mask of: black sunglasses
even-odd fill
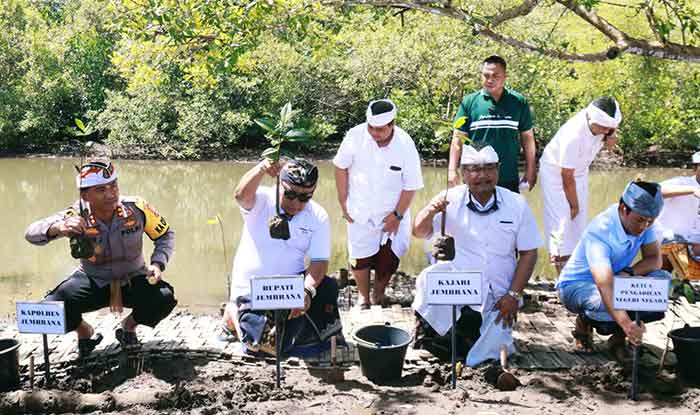
[[[313,196],[313,192],[308,193],[304,192],[297,192],[293,190],[289,189],[285,189],[284,192],[284,197],[290,200],[298,199],[301,202],[308,202]]]

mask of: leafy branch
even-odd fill
[[[308,131],[302,128],[295,127],[295,122],[301,110],[294,110],[289,102],[281,108],[279,115],[276,119],[271,117],[257,118],[253,121],[266,132],[265,136],[269,142],[271,147],[264,150],[261,156],[274,161],[278,161],[281,155],[289,157],[294,157],[287,148],[282,146],[286,143],[294,143],[301,144],[311,142],[311,137]]]

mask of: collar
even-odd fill
[[[396,125],[394,125],[394,129],[393,129],[391,138],[388,143],[384,146],[379,146],[379,145],[374,139],[371,135],[368,130],[369,124],[365,123],[365,127],[364,131],[365,137],[368,140],[376,146],[376,148],[382,149],[386,149],[392,147],[396,141],[397,132]]]
[[[488,99],[496,103],[501,102],[502,102],[505,97],[510,94],[509,88],[504,86],[504,90],[499,101],[495,101],[493,97],[483,88],[480,91],[480,95],[485,98],[483,99]]]
[[[488,200],[484,206],[478,200],[473,198],[470,190],[467,190],[468,194],[468,200],[467,207],[473,212],[479,215],[487,215],[494,212],[499,209],[497,197],[496,190],[495,188],[493,194]]]

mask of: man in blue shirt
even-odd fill
[[[619,202],[598,215],[587,227],[556,283],[560,298],[568,310],[577,314],[576,328],[573,334],[580,352],[592,352],[592,325],[601,334],[613,334],[607,342],[617,358],[624,357],[626,338],[634,346],[640,346],[645,329],[643,324],[637,325],[626,311],[613,309],[613,283],[615,275],[643,276],[670,279],[671,274],[660,269],[662,264],[660,248],[657,240],[656,227],[652,224],[664,205],[660,187],[657,183],[641,182],[632,182],[627,185]],[[663,318],[663,313],[639,313],[643,322],[650,322]],[[639,251],[642,257],[635,265],[631,264]]]

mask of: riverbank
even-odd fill
[[[666,167],[679,167],[684,168],[690,166],[690,156],[695,150],[666,149],[660,146],[654,145],[635,155],[625,155],[618,146],[610,150],[604,149],[598,154],[591,167],[593,169],[603,169],[608,170],[622,167],[633,168]],[[14,151],[0,150],[0,158],[37,158],[70,157],[79,158],[84,150],[79,142],[74,141],[51,146],[31,147]],[[257,147],[239,147],[222,151],[218,150],[194,159],[178,159],[178,161],[228,161],[246,163],[256,162],[260,160],[260,155],[266,146]],[[317,160],[332,160],[341,142],[319,142],[310,149],[295,152],[302,157]],[[421,157],[424,165],[437,166],[447,166],[447,153],[441,155],[421,153]],[[163,158],[138,156],[145,153],[141,151],[132,152],[113,152],[112,156],[116,159],[133,160],[167,160]],[[544,146],[539,144],[537,158],[541,156]],[[521,160],[521,168],[525,161]]]
[[[521,313],[514,337],[519,353],[510,359],[510,370],[522,384],[513,391],[499,390],[490,377],[495,366],[487,365],[477,368],[464,368],[458,377],[456,390],[451,389],[451,367],[419,350],[408,349],[400,379],[377,383],[364,378],[351,333],[361,326],[386,322],[411,331],[413,311],[399,305],[360,311],[343,300],[354,295],[353,286],[345,286],[339,297],[346,344],[338,349],[338,370],[333,370],[328,352],[313,358],[289,358],[282,361],[283,376],[281,389],[275,389],[275,360],[251,358],[242,354],[235,344],[214,341],[219,315],[194,315],[180,308],[154,329],[139,327],[140,348],[122,351],[111,334],[119,318],[104,311],[85,316],[106,337],[93,354],[83,361],[76,360],[74,335],[51,336],[53,386],[45,388],[39,348],[30,351],[32,341],[40,348],[40,335],[22,335],[22,361],[26,363],[29,352],[37,354],[35,386],[31,389],[26,365],[22,365],[22,391],[0,394],[0,411],[3,415],[36,411],[57,413],[222,414],[443,414],[474,413],[538,415],[583,413],[600,414],[642,412],[658,414],[693,414],[700,410],[700,388],[685,384],[673,373],[678,363],[673,351],[667,354],[660,377],[657,373],[667,330],[700,319],[700,307],[681,300],[663,321],[648,325],[641,365],[639,402],[627,399],[631,385],[630,365],[613,361],[605,348],[605,339],[595,335],[596,353],[584,356],[573,352],[571,334],[574,318],[564,310],[549,283],[528,286],[526,306]],[[15,337],[11,321],[0,322],[0,337]],[[405,291],[399,284],[394,291]],[[673,316],[680,311],[681,320]]]

